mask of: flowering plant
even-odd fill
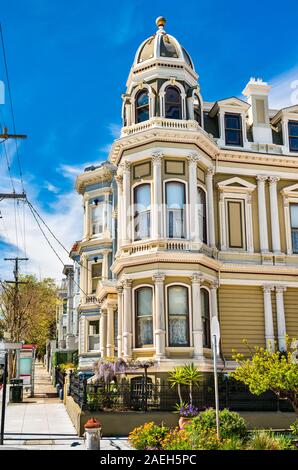
[[[198,408],[191,404],[184,404],[186,405],[182,405],[179,410],[179,413],[181,417],[191,418],[197,416],[199,411],[198,412]]]

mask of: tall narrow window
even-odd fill
[[[244,205],[243,200],[226,200],[227,207],[228,229],[228,244],[229,248],[236,249],[245,249],[245,238],[244,211]]]
[[[168,289],[168,307],[169,329],[169,346],[189,346],[189,314],[188,295],[188,291],[187,287],[176,285],[178,286],[170,286]]]
[[[298,121],[289,121],[288,125],[289,137],[289,145],[290,151],[294,152],[298,152]]]
[[[150,184],[143,184],[138,186],[134,190],[134,235],[135,233],[134,240],[140,240],[145,239],[150,237],[150,204],[151,206]]]
[[[178,182],[170,182],[166,184],[166,193],[167,215],[167,238],[185,238],[185,184]]]
[[[166,88],[165,97],[165,116],[166,118],[175,119],[182,119],[182,113],[181,98],[180,91],[175,87],[169,86]]]
[[[207,229],[206,208],[206,195],[205,191],[201,188],[197,188],[197,202],[198,218],[199,228],[198,226],[199,234],[199,238],[203,243],[207,243]]]
[[[92,209],[92,234],[95,235],[100,234],[103,232],[104,228],[104,204],[102,203],[97,203]]]
[[[136,346],[141,347],[153,344],[153,332],[152,309],[152,288],[148,287],[141,287],[135,291],[135,298],[136,320]]]
[[[99,320],[95,320],[97,321],[90,321],[88,325],[88,350],[91,351],[98,351],[100,350],[99,337]]]
[[[242,146],[243,144],[242,131],[241,116],[238,114],[230,114],[226,113],[225,116],[225,135],[226,145],[238,146]]]
[[[201,122],[201,104],[199,99],[197,95],[194,95],[194,119],[198,122],[200,126],[202,125]]]
[[[201,289],[201,314],[202,318],[203,336],[203,347],[208,348],[212,347],[211,346],[210,321],[210,311],[209,292],[205,289]]]
[[[298,204],[290,204],[291,224],[292,244],[292,249],[293,253],[297,254],[298,252]]]
[[[149,98],[148,91],[146,90],[142,90],[137,94],[136,101],[136,123],[139,123],[145,121],[149,119]]]
[[[92,278],[91,283],[92,293],[95,293],[97,288],[98,282],[101,279],[102,275],[102,263],[95,263],[91,265],[91,274]]]

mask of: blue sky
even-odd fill
[[[142,41],[156,31],[155,18],[161,14],[167,18],[166,30],[177,38],[190,53],[200,76],[200,82],[203,98],[208,101],[239,94],[251,76],[258,76],[275,84],[274,105],[286,104],[290,93],[289,82],[298,78],[297,59],[297,22],[298,6],[296,2],[285,1],[281,4],[274,1],[251,1],[246,3],[235,1],[220,1],[206,2],[191,0],[187,2],[134,1],[126,2],[112,0],[108,2],[68,0],[9,0],[1,10],[1,21],[5,37],[7,57],[11,82],[17,130],[28,134],[28,140],[20,145],[20,153],[28,196],[37,206],[67,245],[80,236],[81,224],[80,200],[73,191],[75,175],[83,166],[106,158],[109,146],[118,133],[120,124],[121,98],[136,49]],[[31,261],[27,268],[43,275],[48,274],[59,276],[60,266],[43,244],[28,213],[27,227],[28,251]],[[7,229],[0,225],[0,256],[15,252],[11,218],[12,208],[11,203],[0,203]],[[17,177],[17,168],[14,147],[9,146],[13,172]],[[7,125],[11,124],[8,104],[0,105]],[[2,187],[8,184],[2,159],[0,167],[5,178]],[[0,55],[0,79],[4,79],[3,61]],[[0,268],[7,269],[0,260]],[[32,249],[39,245],[41,250]]]

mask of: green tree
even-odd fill
[[[23,276],[21,280],[26,282],[19,286],[19,290],[17,298],[14,286],[10,284],[3,283],[0,295],[0,310],[1,326],[6,335],[11,341],[16,342],[25,341],[25,343],[33,343],[37,345],[38,351],[43,355],[47,339],[53,338],[55,331],[56,308],[58,300],[55,283],[52,279],[48,278],[39,281],[34,275]],[[17,302],[17,308],[14,306]]]
[[[286,399],[290,401],[297,415],[298,413],[298,363],[296,355],[297,353],[297,342],[287,339],[287,352],[268,350],[262,347],[255,347],[254,352],[251,358],[246,358],[241,354],[236,354],[232,357],[239,365],[231,375],[235,379],[242,382],[247,385],[252,394],[259,395],[269,390],[273,391],[280,399]]]

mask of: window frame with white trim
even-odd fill
[[[179,349],[184,348],[189,348],[193,346],[192,335],[193,334],[192,329],[192,320],[191,322],[192,317],[191,298],[191,286],[185,283],[177,282],[173,282],[165,285],[165,300],[166,310],[165,308],[166,314],[166,340],[167,348]],[[178,314],[171,314],[169,311],[170,304],[169,297],[169,290],[174,287],[182,287],[186,289],[187,295],[187,304],[188,308],[187,315]],[[186,333],[187,338],[187,342],[183,344],[176,344],[171,341],[170,326],[171,317],[179,316],[181,315],[181,318],[186,315],[186,322],[185,324],[187,328]]]
[[[257,186],[239,177],[235,177],[218,183],[219,197],[219,211],[220,233],[220,247],[221,251],[230,252],[243,252],[254,253],[253,225],[252,208],[252,194],[256,187]],[[239,205],[241,217],[238,229],[239,229],[237,236],[231,233],[231,228],[230,220],[231,214],[230,210],[231,204]],[[231,240],[240,236],[242,243],[238,245]]]

